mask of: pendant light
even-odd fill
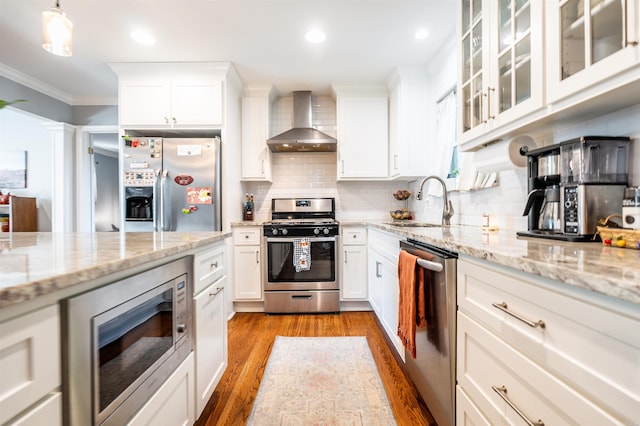
[[[59,0],[56,0],[56,5],[51,10],[42,12],[42,24],[43,38],[42,47],[49,52],[56,55],[68,57],[72,55],[72,30],[73,24],[66,16],[59,6]]]

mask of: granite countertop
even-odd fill
[[[541,238],[518,237],[514,230],[504,230],[485,232],[479,227],[466,226],[434,227],[420,227],[398,226],[387,223],[368,222],[367,225],[394,233],[400,236],[428,243],[462,254],[485,260],[524,272],[559,281],[571,285],[640,305],[640,250],[605,246],[599,242],[572,243]],[[360,224],[360,222],[341,221],[341,225]]]
[[[10,240],[0,240],[0,309],[54,294],[67,294],[81,284],[92,282],[155,262],[164,262],[191,250],[206,246],[229,236],[230,232],[178,232],[156,233],[117,233],[109,232],[87,233],[54,233],[36,232],[34,233],[12,233]]]

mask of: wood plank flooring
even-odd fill
[[[397,421],[399,425],[436,425],[417,391],[403,370],[373,312],[342,312],[338,314],[308,315],[268,315],[261,313],[238,313],[228,322],[229,338],[229,360],[228,367],[203,413],[197,421],[195,426],[244,425],[248,418],[276,335],[287,336],[366,336]]]

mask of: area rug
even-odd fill
[[[278,425],[396,425],[395,419],[365,336],[345,337],[289,337],[277,336],[270,356],[247,424],[259,426]]]

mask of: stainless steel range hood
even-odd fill
[[[311,127],[312,119],[312,104],[310,91],[293,91],[293,128],[267,140],[267,144],[272,152],[336,152],[337,140],[326,134]]]

